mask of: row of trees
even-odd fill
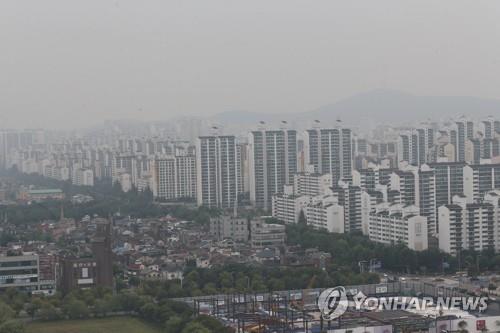
[[[222,324],[215,319],[203,316],[195,317],[191,308],[186,304],[170,300],[165,294],[153,295],[141,288],[131,291],[129,290],[114,294],[109,290],[101,288],[86,290],[78,290],[64,296],[58,294],[52,297],[32,296],[18,292],[12,289],[0,295],[0,333],[21,333],[25,332],[25,326],[16,318],[24,312],[34,319],[45,321],[52,321],[66,319],[77,319],[98,318],[113,315],[134,315],[161,328],[164,333],[222,333],[229,332]]]
[[[116,214],[118,212],[123,216],[139,217],[143,218],[164,216],[169,214],[178,218],[204,225],[208,225],[211,217],[220,214],[220,210],[205,208],[207,207],[191,208],[180,204],[165,206],[159,205],[153,202],[147,202],[141,199],[143,194],[140,191],[134,199],[129,199],[109,198],[101,200],[97,200],[84,204],[73,204],[69,201],[60,202],[56,201],[48,201],[41,203],[36,203],[17,205],[0,205],[0,218],[16,225],[20,226],[24,224],[31,225],[46,220],[58,220],[60,216],[61,206],[64,210],[64,217],[71,218],[80,219],[86,215],[96,215],[105,217]],[[6,235],[5,239],[12,237]]]
[[[371,241],[368,237],[358,233],[342,234],[335,234],[313,229],[303,224],[287,225],[287,240],[288,244],[300,245],[305,248],[316,247],[323,251],[331,253],[335,269],[341,269],[354,272],[359,269],[358,265],[359,261],[368,261],[372,259],[381,259],[384,269],[396,272],[431,273],[454,272],[458,270],[468,270],[470,275],[474,275],[487,270],[491,271],[500,269],[500,256],[492,249],[479,252],[464,250],[456,257],[451,256],[435,248],[422,251],[414,251],[400,243],[389,246]]]
[[[187,272],[184,282],[184,288],[191,291],[192,294],[213,294],[219,292],[229,293],[234,292],[264,292],[282,290],[318,288],[342,284],[354,281],[360,283],[371,283],[378,282],[378,276],[369,273],[363,274],[358,274],[352,271],[336,270],[332,267],[328,267],[324,270],[312,267],[272,267],[257,265],[252,266],[236,264],[210,268],[208,269],[193,269]]]
[[[221,293],[238,293],[269,292],[281,290],[303,289],[329,287],[333,285],[375,283],[379,281],[378,275],[370,273],[359,274],[350,270],[328,267],[324,270],[312,267],[272,267],[257,265],[229,264],[230,265],[218,266],[204,269],[192,267],[187,268],[181,287],[180,281],[142,281],[141,287],[145,294],[152,296],[159,296],[163,298],[172,298],[193,296],[210,295]]]
[[[220,214],[220,210],[204,208],[198,209],[189,206],[182,202],[166,205],[155,202],[152,192],[148,189],[139,192],[135,187],[124,193],[118,183],[112,184],[108,182],[97,182],[94,187],[78,186],[73,185],[68,181],[60,181],[33,174],[26,174],[13,170],[9,170],[3,176],[12,182],[27,185],[34,185],[38,187],[46,187],[61,188],[68,197],[66,201],[48,201],[41,203],[34,202],[29,204],[0,206],[0,218],[5,219],[10,222],[18,225],[36,223],[43,220],[57,220],[60,216],[61,207],[66,217],[80,219],[86,215],[96,215],[104,217],[119,213],[123,216],[139,217],[143,218],[164,216],[170,214],[178,218],[196,222],[200,224],[208,224],[211,216]],[[86,194],[91,196],[96,200],[83,204],[72,204],[69,198],[75,194]]]

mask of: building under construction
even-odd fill
[[[392,311],[370,311],[350,309],[340,317],[330,321],[324,320],[320,314],[317,304],[318,297],[323,289],[309,289],[305,290],[294,290],[269,293],[237,294],[230,294],[178,299],[191,305],[197,315],[208,315],[216,318],[239,333],[270,333],[274,332],[287,333],[300,333],[343,332],[357,328],[364,328],[363,332],[402,332],[429,331],[436,319],[431,317],[402,310]],[[345,288],[348,293],[353,295],[360,292],[369,297],[413,296],[442,297],[456,297],[463,296],[458,289],[421,282],[411,281],[357,286],[349,286]]]

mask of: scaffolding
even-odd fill
[[[362,324],[362,320],[370,320],[362,312],[348,312],[335,320],[327,321],[321,316],[316,303],[319,295],[325,289],[304,289],[262,293],[237,293],[176,299],[188,303],[193,307],[195,315],[208,315],[218,319],[224,324],[235,329],[235,333],[318,333],[329,329],[342,328],[355,323]],[[386,297],[404,295],[435,298],[444,297],[464,296],[465,294],[456,288],[452,288],[419,281],[389,283],[354,286],[345,286],[346,291],[352,295],[362,292],[366,296]],[[364,324],[376,325],[375,321]]]

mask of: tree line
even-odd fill
[[[0,333],[25,333],[25,325],[19,320],[21,315],[28,316],[35,320],[46,321],[54,321],[68,319],[78,319],[99,318],[120,315],[136,316],[143,320],[156,325],[164,333],[227,333],[231,332],[215,319],[205,316],[195,316],[193,310],[187,304],[170,300],[164,294],[158,295],[152,295],[143,289],[127,290],[114,294],[110,290],[102,288],[76,290],[65,296],[59,294],[49,297],[38,295],[30,295],[10,289],[0,295]]]
[[[473,276],[485,271],[498,271],[500,267],[500,255],[492,249],[487,249],[483,251],[462,250],[458,256],[452,256],[436,248],[432,248],[422,251],[416,251],[409,249],[406,245],[399,243],[388,245],[375,242],[360,233],[351,233],[341,234],[329,233],[323,230],[316,230],[304,224],[287,225],[287,243],[295,245],[299,245],[305,248],[315,247],[332,255],[333,265],[338,269],[344,269],[350,271],[359,271],[359,262],[377,259],[381,261],[383,269],[392,272],[421,274],[434,273],[453,273],[459,270],[467,270],[469,274]]]

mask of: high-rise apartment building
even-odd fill
[[[439,207],[443,205],[451,204],[454,196],[457,195],[463,195],[464,189],[464,179],[463,171],[465,164],[463,163],[433,163],[428,165],[434,170],[435,178],[435,186],[436,206]]]
[[[292,190],[288,191],[285,187],[285,191],[282,193],[273,194],[272,199],[272,216],[282,221],[287,224],[293,224],[298,222],[301,213],[306,214],[306,206],[311,202],[311,197],[302,195],[294,195]],[[291,186],[287,188],[291,188]]]
[[[479,164],[481,161],[483,155],[482,152],[482,142],[483,141],[478,138],[474,138],[470,139],[466,139],[465,142],[465,162],[469,164]]]
[[[319,197],[313,198],[312,202],[305,207],[305,214],[307,221],[307,225],[317,229],[322,229],[334,233],[344,233],[345,227],[345,223],[344,218],[345,218],[343,206],[338,204],[338,198],[331,196],[324,197]]]
[[[405,244],[409,248],[416,251],[422,251],[428,249],[428,241],[427,218],[418,214],[419,208],[412,205],[408,206],[404,206],[400,204],[395,204],[388,206],[385,204],[381,204],[369,214],[369,238],[373,241],[390,245],[394,245],[400,243]]]
[[[198,138],[196,146],[197,194],[197,202],[199,206],[204,205],[209,207],[228,208],[232,208],[237,205],[239,170],[236,141],[235,136],[224,136],[215,135],[211,136],[203,136]]]
[[[391,175],[394,169],[386,168],[382,168],[378,165],[368,165],[368,167],[366,168],[355,170],[352,171],[352,184],[355,186],[360,186],[363,190],[372,191],[379,185],[388,185],[390,182]]]
[[[278,130],[264,130],[252,131],[249,135],[249,156],[250,200],[255,206],[266,210],[270,210],[273,195],[282,191],[284,185],[293,183],[294,179],[294,175],[297,171],[297,134],[295,130],[282,129]]]
[[[301,195],[314,196],[325,195],[331,193],[331,174],[314,174],[305,172],[303,173],[299,173],[294,175],[294,187],[293,185],[295,195]]]
[[[332,176],[332,185],[337,188],[339,180],[350,180],[352,169],[352,137],[351,130],[346,128],[339,128],[325,129],[315,128],[305,131],[305,144],[304,144],[306,164],[314,167],[314,171],[321,174],[329,172]]]
[[[467,203],[480,202],[486,192],[496,189],[500,189],[500,164],[479,164],[477,165],[465,165],[463,168],[463,194],[467,197]]]
[[[237,170],[238,174],[238,193],[242,193],[249,192],[249,160],[248,156],[249,152],[247,143],[238,143],[237,146],[237,157],[239,169]]]
[[[491,138],[493,139],[485,138],[481,141],[481,158],[484,159],[491,159],[495,157],[500,156],[500,138],[496,137],[498,138]]]
[[[418,185],[417,202],[420,209],[420,215],[427,218],[427,228],[429,235],[436,236],[437,232],[437,221],[436,190],[436,183],[435,172],[428,165],[424,165],[420,167],[418,174]]]
[[[391,175],[390,187],[391,191],[398,191],[400,200],[402,204],[407,205],[418,205],[417,191],[418,187],[418,172],[416,168],[412,167],[414,169],[408,170],[395,170]]]
[[[431,157],[431,150],[435,143],[435,133],[434,129],[427,127],[419,128],[406,131],[400,134],[398,142],[398,162],[403,162],[404,161],[411,165],[418,166],[428,162]]]
[[[494,213],[493,219],[495,220],[493,232],[494,234],[494,247],[496,252],[500,251],[500,223],[498,223],[500,220],[500,190],[494,190],[485,194],[484,198],[483,203],[489,204],[493,207]]]
[[[457,162],[465,162],[466,154],[466,139],[474,139],[474,124],[472,121],[462,118],[455,123],[455,127],[450,133],[451,137],[451,142],[455,147],[455,154]]]
[[[0,169],[10,167],[9,162],[9,156],[14,149],[30,148],[35,147],[41,145],[45,143],[45,134],[43,130],[0,130]]]
[[[480,124],[480,128],[484,136],[484,138],[488,139],[492,139],[496,137],[498,135],[500,135],[500,121],[493,119],[491,116],[481,122]]]
[[[467,203],[464,197],[455,196],[452,204],[450,204],[439,207],[439,248],[444,252],[456,255],[463,249],[467,249],[477,251],[482,251],[488,249],[493,249],[495,245],[495,233],[494,206],[488,203]]]
[[[89,169],[76,168],[72,170],[72,182],[74,185],[83,186],[94,186],[94,175],[93,170]]]
[[[360,187],[354,186],[344,182],[340,182],[339,187],[335,189],[334,194],[337,196],[339,205],[343,206],[344,210],[344,224],[345,222],[344,231],[347,232],[362,231],[362,191]]]
[[[155,159],[154,176],[154,181],[156,189],[153,192],[157,197],[167,199],[190,198],[196,198],[196,157],[193,155],[170,156],[160,156]]]

